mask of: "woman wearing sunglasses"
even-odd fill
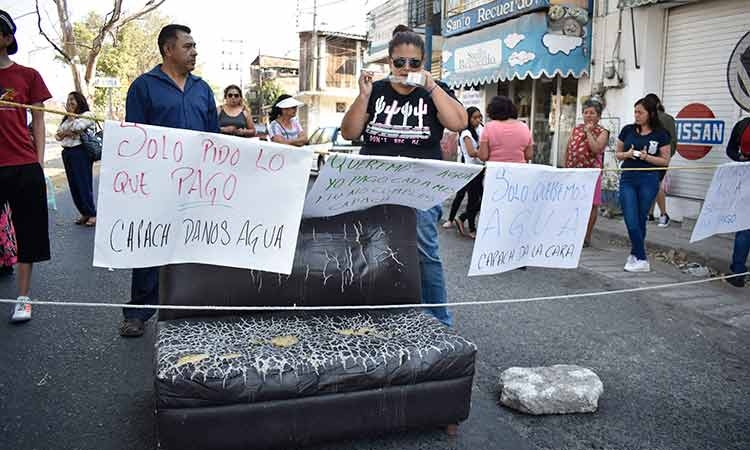
[[[426,57],[423,39],[406,26],[399,25],[394,31],[389,47],[391,76],[384,80],[374,81],[372,72],[363,71],[359,79],[360,94],[345,115],[340,128],[344,138],[353,140],[363,136],[363,145],[359,154],[370,155],[395,156],[442,160],[440,142],[445,128],[455,131],[463,130],[467,122],[467,113],[447,85],[433,80],[431,74],[423,68],[423,62]],[[437,205],[426,211],[417,210],[417,242],[419,250],[422,292],[422,303],[442,304],[447,302],[444,278],[438,243],[438,223],[442,214],[442,207]],[[428,309],[442,322],[450,326],[453,320],[445,307]]]
[[[245,106],[242,98],[241,89],[235,85],[230,85],[224,89],[224,104],[218,108],[218,116],[220,129],[223,134],[227,134],[244,137],[251,137],[255,136],[256,132],[249,109]]]

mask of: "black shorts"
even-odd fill
[[[11,216],[16,235],[18,250],[18,261],[22,263],[31,263],[50,260],[50,245],[48,231],[49,227],[45,178],[42,167],[37,163],[25,165],[0,167],[0,206],[8,201],[11,211]]]
[[[659,179],[659,183],[661,183],[663,180],[666,174],[667,170],[658,170]]]

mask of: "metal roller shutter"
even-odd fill
[[[663,94],[663,100],[666,111],[674,116],[689,103],[702,103],[709,107],[717,118],[725,121],[724,144],[728,141],[732,126],[740,115],[740,109],[733,100],[727,86],[726,69],[730,55],[738,41],[750,28],[750,0],[714,0],[695,3],[669,9]],[[713,170],[670,171],[670,195],[703,200],[713,175]],[[719,164],[729,161],[725,154],[725,145],[716,145],[703,159],[688,160],[675,153],[671,166],[710,165]]]

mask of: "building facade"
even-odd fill
[[[267,123],[267,114],[273,101],[263,89],[270,90],[269,86],[276,85],[283,94],[296,95],[299,88],[299,61],[295,59],[265,55],[258,55],[250,65],[248,89],[246,98],[251,108],[254,120],[258,123]]]
[[[535,144],[534,163],[561,166],[568,137],[575,124],[581,90],[579,86],[589,73],[591,46],[591,11],[587,0],[446,0],[443,6],[443,25],[442,80],[458,90],[459,97],[467,106],[474,105],[484,111],[487,104],[494,95],[510,96],[519,109],[519,119],[527,123],[531,129]]]
[[[303,127],[310,136],[319,126],[339,126],[346,111],[352,104],[359,92],[358,79],[363,66],[363,59],[366,48],[366,36],[318,30],[314,33],[310,31],[300,32],[300,66],[299,93],[296,98],[306,104],[297,113]]]
[[[694,218],[698,215],[714,172],[706,167],[728,162],[725,150],[733,125],[750,111],[750,5],[747,0],[662,1],[658,0],[598,0],[595,7],[593,65],[591,76],[581,87],[583,92],[601,92],[607,103],[605,113],[614,131],[633,121],[633,103],[648,93],[656,93],[662,100],[666,111],[677,119],[678,149],[671,162],[672,167],[693,167],[697,170],[674,170],[669,173],[667,210],[672,219]]]

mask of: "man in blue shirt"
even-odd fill
[[[191,29],[183,25],[169,24],[161,30],[158,37],[158,45],[163,61],[149,72],[142,74],[129,87],[126,103],[126,121],[150,125],[219,133],[218,119],[215,100],[211,89],[205,81],[190,73],[195,67],[197,54],[195,42],[191,36]],[[132,276],[130,304],[158,304],[158,267],[132,269]],[[144,334],[144,324],[154,313],[154,309],[135,309],[123,308],[124,319],[119,328],[120,335],[126,337],[138,337]]]

